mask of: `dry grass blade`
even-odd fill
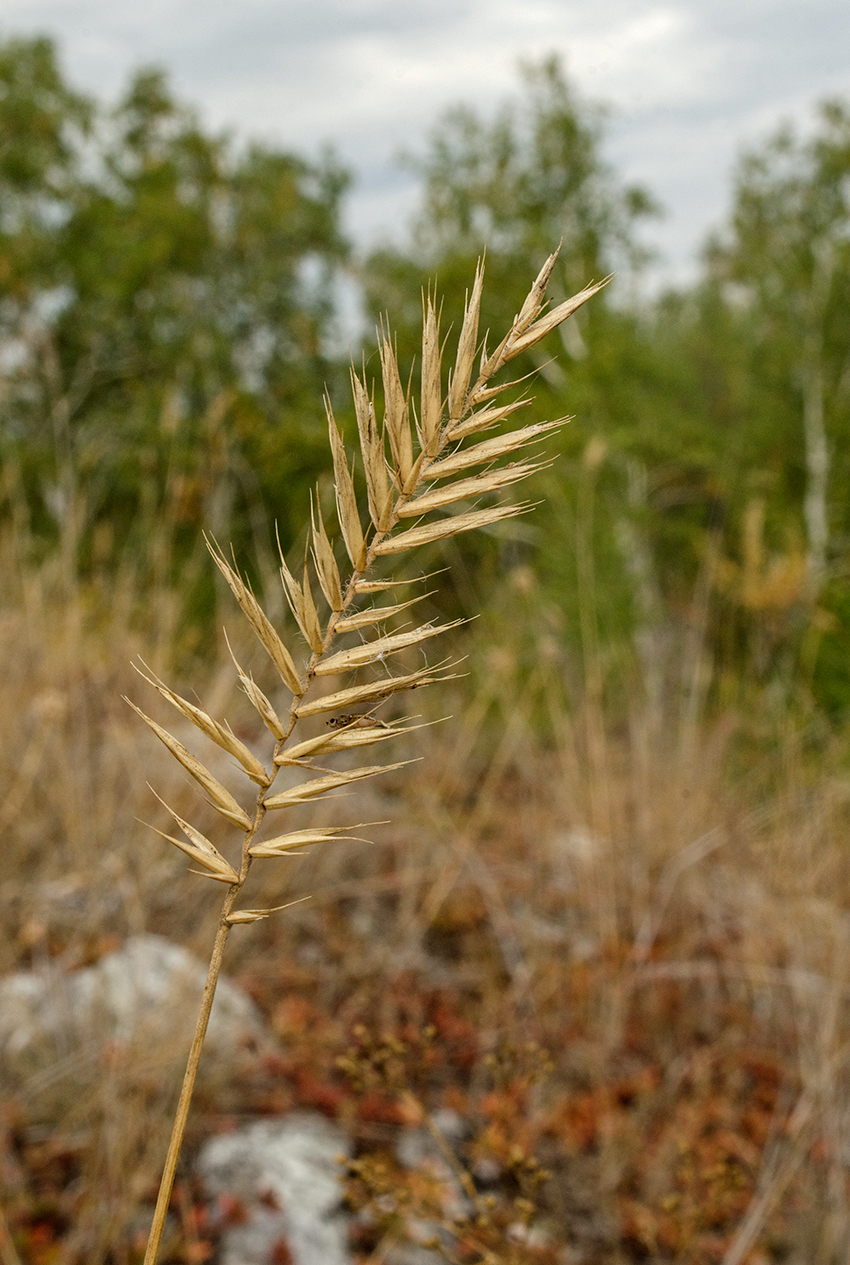
[[[304,855],[301,850],[323,842],[346,841],[370,842],[362,837],[344,833],[348,831],[363,828],[368,825],[385,824],[373,822],[347,826],[318,828],[293,832],[256,843],[249,850],[251,856],[269,858]]]
[[[366,480],[369,508],[373,523],[378,530],[384,530],[388,522],[391,506],[391,493],[387,473],[383,439],[378,431],[373,404],[367,393],[365,385],[352,369],[351,380]]]
[[[414,462],[408,400],[401,384],[396,355],[387,338],[383,336],[379,343],[385,404],[385,426],[389,437],[391,450],[396,469],[399,489],[407,488]]]
[[[249,675],[244,672],[235,657],[225,633],[225,638],[231,658],[235,666],[243,691],[269,730],[277,740],[284,740],[286,733],[283,724],[272,705],[266,696]]]
[[[233,797],[201,763],[176,739],[143,712],[129,698],[124,699],[144,721],[183,766],[202,787],[218,812],[234,824],[246,830],[251,827],[251,819]]]
[[[433,463],[428,470],[428,479],[442,478],[450,476],[477,465],[491,462],[530,443],[539,437],[563,426],[563,419],[554,422],[535,423],[516,431],[497,436],[456,452],[449,456]]]
[[[427,624],[413,630],[377,638],[370,642],[345,650],[340,651],[324,660],[315,667],[316,675],[320,676],[337,674],[373,663],[410,646],[416,645],[456,626],[465,621],[458,620],[451,623],[437,626]]]
[[[530,504],[499,506],[465,513],[438,522],[415,527],[394,537],[390,537],[376,544],[375,551],[377,555],[382,556],[398,553],[475,529],[482,528],[522,514],[532,508]]]
[[[320,585],[331,610],[340,611],[343,605],[343,596],[340,576],[331,545],[325,529],[317,494],[317,503],[315,513],[311,504],[312,547],[315,565]],[[305,572],[305,587],[307,581]]]
[[[404,504],[398,510],[399,517],[417,517],[428,512],[462,500],[476,498],[520,481],[546,467],[547,462],[516,463],[463,480],[445,487],[436,489]]]
[[[339,634],[354,631],[373,624],[383,622],[422,601],[432,594],[426,593],[402,603],[384,607],[372,607],[338,620],[335,631]]]
[[[213,542],[207,539],[207,545],[213,558],[262,645],[266,650],[284,682],[297,698],[303,693],[303,686],[290,654],[251,591]]]
[[[238,883],[238,874],[209,840],[199,831],[181,817],[153,790],[153,793],[175,820],[187,838],[188,842],[173,837],[152,826],[150,828],[177,847],[197,863],[201,864],[211,875],[220,881],[231,883]]]
[[[267,810],[278,810],[319,797],[333,790],[403,767],[413,761],[404,761],[387,765],[365,766],[313,779],[263,800]]]
[[[425,301],[423,323],[419,436],[422,452],[427,457],[433,457],[437,450],[440,438],[442,414],[441,355],[439,337],[439,324],[434,301],[429,293]]]
[[[335,423],[329,401],[325,400],[328,419],[329,435],[335,474],[335,490],[338,518],[347,553],[355,571],[362,570],[366,564],[366,547],[352,477],[347,464],[342,437]]]
[[[269,784],[270,778],[264,767],[254,754],[235,736],[229,726],[220,724],[204,709],[196,706],[177,694],[168,687],[144,664],[145,671],[133,664],[136,671],[168,701],[201,731],[221,748],[236,758],[248,776],[259,785],[264,786]]]
[[[344,689],[300,705],[296,711],[299,719],[347,709],[352,706],[385,698],[393,694],[418,688],[438,680],[451,679],[447,677],[434,677],[433,668],[423,667],[417,671],[400,677],[382,678],[372,682]]]
[[[483,261],[479,260],[476,271],[472,292],[465,305],[464,317],[459,338],[455,364],[452,376],[448,399],[449,411],[449,426],[459,421],[466,408],[469,385],[477,348],[478,328],[484,271]]]

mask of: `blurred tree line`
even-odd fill
[[[521,93],[493,119],[459,107],[437,122],[419,167],[422,202],[408,245],[355,261],[339,224],[348,176],[330,156],[314,161],[208,134],[155,72],[141,72],[113,110],[78,94],[63,81],[51,42],[35,38],[0,45],[0,346],[4,506],[42,548],[63,547],[76,568],[109,566],[145,551],[153,533],[172,571],[205,528],[261,553],[270,549],[276,519],[285,548],[298,540],[310,485],[328,473],[321,395],[326,388],[345,418],[347,366],[338,350],[333,296],[341,268],[356,274],[375,322],[387,312],[407,365],[415,362],[422,286],[436,276],[445,299],[443,328],[458,320],[477,256],[487,250],[484,328],[506,325],[549,249],[564,239],[551,297],[556,300],[613,271],[618,280],[565,326],[557,360],[547,346],[519,369],[530,375],[528,416],[576,415],[555,445],[559,460],[539,479],[537,515],[467,544],[455,558],[459,607],[488,600],[494,619],[508,618],[518,599],[537,610],[528,660],[553,655],[602,690],[615,691],[638,670],[646,697],[659,706],[673,691],[693,710],[710,694],[724,706],[759,698],[810,703],[839,718],[850,704],[848,552],[850,525],[850,108],[827,102],[806,136],[787,126],[738,164],[730,220],[706,246],[695,284],[650,300],[641,297],[641,222],[658,211],[646,190],[623,187],[603,159],[604,115],[576,97],[557,58],[523,68]],[[508,572],[516,578],[498,604],[492,580]],[[533,555],[540,582],[531,582],[525,561]]]

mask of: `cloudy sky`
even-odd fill
[[[608,156],[624,178],[648,185],[668,211],[650,235],[662,254],[658,277],[687,277],[704,233],[723,219],[734,160],[743,147],[756,143],[783,117],[811,125],[813,103],[832,94],[850,95],[850,4],[843,0],[419,0],[408,7],[396,0],[114,0],[1,0],[0,34],[47,32],[57,38],[67,73],[77,85],[107,98],[117,94],[133,66],[155,63],[166,66],[180,95],[199,106],[207,122],[311,152],[329,141],[358,177],[348,211],[350,232],[363,245],[400,232],[416,199],[414,179],[394,163],[399,150],[422,148],[432,123],[443,108],[462,99],[488,112],[516,89],[516,61],[558,51],[585,97],[611,104]]]

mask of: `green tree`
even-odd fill
[[[835,100],[820,107],[815,133],[802,138],[789,124],[739,163],[730,226],[709,247],[701,302],[703,327],[732,408],[731,445],[724,480],[731,520],[739,533],[738,568],[730,570],[731,590],[752,627],[760,675],[789,674],[792,660],[813,676],[818,698],[832,706],[850,705],[850,679],[843,663],[850,612],[845,592],[846,551],[850,521],[850,426],[850,116],[847,105]]]
[[[522,301],[521,279],[539,266],[554,243],[564,242],[553,282],[553,303],[614,270],[620,274],[614,287],[562,327],[563,355],[557,364],[540,354],[527,356],[517,372],[533,375],[529,390],[536,398],[527,416],[573,413],[580,421],[564,432],[557,464],[539,485],[543,502],[538,520],[546,599],[559,613],[563,644],[584,645],[586,660],[636,644],[655,693],[660,689],[657,647],[665,617],[663,583],[655,563],[660,541],[682,535],[681,524],[652,511],[653,478],[662,462],[681,458],[671,429],[659,424],[674,410],[678,426],[693,429],[675,364],[657,353],[657,322],[631,308],[629,284],[646,257],[637,237],[640,223],[657,209],[643,189],[622,187],[603,158],[604,112],[579,99],[555,57],[522,68],[520,97],[486,120],[465,106],[449,112],[433,132],[428,153],[415,164],[424,180],[422,200],[408,250],[380,250],[369,259],[364,282],[374,319],[387,309],[401,328],[398,346],[409,363],[418,352],[411,334],[419,315],[421,288],[435,274],[446,297],[444,324],[459,321],[471,265],[485,247],[489,292],[482,314],[482,329],[508,321]],[[526,547],[521,523],[490,547],[478,540],[476,566],[467,568],[470,583],[489,588],[493,571],[521,563]],[[693,579],[694,556],[681,568]]]
[[[330,157],[317,163],[261,146],[238,147],[225,137],[206,134],[191,111],[174,99],[161,72],[141,71],[112,111],[82,99],[63,83],[51,44],[42,40],[9,42],[0,49],[0,180],[5,197],[0,244],[0,328],[7,367],[2,438],[6,459],[15,458],[35,523],[48,532],[53,521],[76,555],[90,550],[98,522],[122,538],[166,517],[178,534],[194,535],[200,520],[218,531],[245,530],[268,501],[288,505],[293,483],[314,472],[322,442],[321,390],[332,374],[328,354],[334,271],[348,255],[338,216],[347,177]]]

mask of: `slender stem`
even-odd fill
[[[144,1265],[155,1265],[163,1233],[200,1060],[221,967],[224,949],[231,928],[227,919],[239,889],[235,885],[228,893],[223,908],[214,944],[201,1004],[182,1086],[144,1260]]]

